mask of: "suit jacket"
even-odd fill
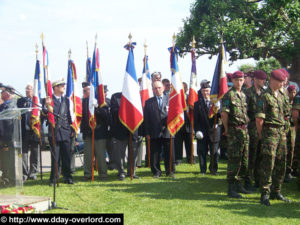
[[[111,98],[111,106],[110,110],[111,124],[111,136],[120,140],[123,140],[128,138],[129,136],[129,132],[127,128],[120,122],[119,117],[119,111],[121,100],[122,93],[120,92],[113,94]]]
[[[109,105],[110,101],[106,101],[107,105],[100,108],[98,106],[95,110],[96,122],[97,124],[95,130],[95,139],[104,139],[108,138],[108,128],[110,120],[109,119]],[[80,129],[84,139],[87,137],[91,137],[92,133],[92,130],[89,125],[89,98],[85,98],[83,99],[82,100],[82,119]]]
[[[39,138],[38,137],[33,131],[29,122],[30,121],[31,113],[32,112],[29,112],[22,114],[21,124],[22,138],[24,138],[26,133],[32,135],[31,141],[39,142]],[[20,108],[26,108],[33,107],[31,102],[32,100],[26,97],[23,97],[17,100],[17,107]],[[26,129],[26,123],[28,127],[29,126],[30,130]]]
[[[53,112],[56,114],[60,116],[61,117],[54,116],[55,120],[55,127],[54,132],[56,142],[57,141],[65,141],[70,139],[72,130],[71,125],[72,124],[71,119],[69,108],[69,103],[66,97],[67,96],[62,96],[61,99],[61,104],[60,102],[53,94],[53,105],[54,103]],[[49,140],[52,140],[52,135],[51,126],[48,125],[48,134]],[[66,107],[60,107],[63,105],[63,101],[65,106]]]
[[[9,147],[7,146],[13,146],[13,142],[14,126],[14,120],[8,119],[10,120],[0,120],[0,148],[3,146]],[[11,108],[15,108],[16,106],[16,104],[15,99],[10,99],[12,100],[9,100],[0,105],[0,112],[4,111]]]
[[[169,99],[168,95],[163,95],[162,102],[162,107],[161,109],[159,108],[156,96],[153,97],[148,99],[145,103],[144,112],[144,119],[145,135],[150,135],[151,138],[170,138],[170,134],[167,127],[167,117],[168,113]]]
[[[204,139],[208,140],[213,141],[213,130],[214,118],[209,119],[209,111],[210,109],[208,108],[202,95],[199,95],[198,101],[194,103],[194,126],[195,132],[200,131],[204,134]],[[220,127],[218,127],[216,131],[216,136],[215,140],[216,142],[220,141]],[[219,119],[221,115],[217,114],[217,118]]]

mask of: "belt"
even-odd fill
[[[269,128],[280,128],[284,126],[284,125],[268,124],[264,124],[263,126]]]

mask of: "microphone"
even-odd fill
[[[1,82],[0,84],[0,88],[5,88],[7,91],[12,92],[15,90],[12,86],[8,85],[3,85]]]

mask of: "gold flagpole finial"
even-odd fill
[[[192,48],[195,48],[196,43],[195,38],[195,36],[193,36],[192,44]]]
[[[35,51],[36,55],[36,59],[38,59],[38,44],[36,42],[35,46],[36,50]]]
[[[43,32],[40,36],[41,39],[43,44],[44,44],[44,37],[45,39]]]
[[[69,59],[71,59],[71,52],[72,54],[71,49],[69,49],[68,54]]]
[[[144,46],[144,52],[146,56],[146,54],[148,45],[147,44],[145,39]]]
[[[176,34],[174,33],[172,37],[173,42],[173,46],[175,46],[176,42]]]
[[[129,38],[129,42],[131,45],[132,41],[132,35],[130,31],[128,38]]]

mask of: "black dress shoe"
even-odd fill
[[[160,178],[161,175],[160,174],[156,174],[152,177],[155,178],[157,178],[155,179]]]
[[[119,180],[123,181],[125,179],[125,175],[124,174],[120,174],[119,176],[118,174]]]
[[[278,193],[274,193],[273,191],[270,195],[270,199],[275,199],[280,200],[285,202],[290,203],[291,201],[283,196],[280,192]]]
[[[69,184],[74,184],[74,183],[73,179],[69,179],[64,181],[66,182],[64,183]]]
[[[261,196],[260,203],[266,206],[270,206],[270,203],[268,194],[263,193],[262,195],[261,193]]]

